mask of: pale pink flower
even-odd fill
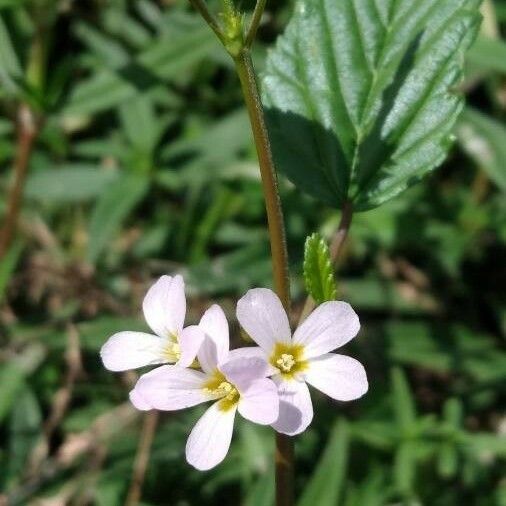
[[[268,377],[269,367],[265,360],[256,356],[247,348],[229,351],[229,332],[227,320],[221,308],[214,304],[203,316],[199,324],[206,336],[198,353],[198,359],[202,371],[171,366],[163,366],[141,376],[130,396],[132,403],[139,409],[177,410],[187,408],[208,401],[215,401],[199,420],[190,433],[186,447],[186,457],[188,462],[199,470],[207,470],[217,465],[226,457],[231,441],[236,410],[247,420],[264,425],[270,425],[278,418],[279,400],[276,386]]]
[[[292,337],[287,315],[278,297],[270,289],[259,288],[250,290],[237,303],[237,318],[244,329],[260,347],[265,358],[275,370],[275,374],[272,378],[278,386],[280,398],[279,417],[273,426],[278,432],[290,435],[299,434],[307,428],[313,417],[313,408],[307,383],[334,399],[342,401],[349,401],[361,397],[369,389],[364,367],[355,359],[329,352],[345,344],[355,337],[360,327],[359,318],[349,304],[339,301],[326,302],[317,307],[297,329]]]
[[[100,353],[105,367],[112,371],[122,371],[152,365],[175,363],[183,367],[188,367],[194,362],[199,348],[204,338],[204,334],[196,324],[184,328],[184,323],[186,311],[186,302],[183,279],[179,274],[173,277],[164,275],[148,290],[143,302],[143,309],[144,317],[155,335],[142,332],[126,331],[113,334],[103,346]]]

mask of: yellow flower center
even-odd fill
[[[181,356],[181,348],[179,342],[179,336],[173,332],[168,335],[168,339],[167,343],[162,351],[162,355],[167,363],[176,363],[180,360]],[[193,362],[189,367],[195,369],[201,367],[196,357]]]
[[[281,370],[285,372],[290,372],[292,368],[296,363],[295,359],[294,359],[293,355],[289,354],[283,353],[280,358],[276,360],[276,363]]]
[[[221,399],[219,403],[219,408],[224,411],[227,411],[232,408],[238,403],[240,396],[239,392],[235,386],[227,380],[223,374],[220,371],[216,370],[210,378],[204,383],[203,388],[204,392],[216,399]]]
[[[292,379],[296,374],[304,371],[308,366],[308,362],[304,358],[304,351],[303,346],[299,345],[286,344],[277,342],[270,359],[270,363],[279,370],[282,376],[286,379]]]
[[[179,343],[175,342],[169,342],[166,346],[163,351],[163,355],[166,360],[170,363],[174,363],[178,361],[179,360],[181,356],[181,352]]]

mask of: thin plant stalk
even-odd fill
[[[283,304],[288,314],[290,307],[290,293],[288,267],[288,260],[282,211],[278,190],[277,180],[262,106],[250,53],[248,48],[244,48],[235,59],[236,68],[240,81],[252,129],[258,157],[262,181],[268,224],[275,291]],[[292,437],[277,433],[275,462],[276,470],[276,506],[292,506],[294,502],[294,447]]]
[[[220,40],[222,40],[222,34],[221,30],[217,21],[208,9],[206,4],[204,0],[189,0],[194,9],[195,8],[210,27]]]
[[[251,47],[256,35],[258,28],[260,24],[267,0],[258,0],[255,7],[252,18],[245,40],[245,45],[247,48]]]
[[[0,232],[0,262],[6,254],[12,242],[17,225],[22,202],[25,183],[31,157],[35,141],[41,126],[41,121],[27,103],[21,101],[17,111],[17,134],[16,153],[13,168],[13,182],[7,197],[4,219]],[[35,35],[30,48],[26,73],[26,82],[31,88],[40,92],[44,84],[47,57],[46,44],[47,31],[42,23],[36,23]]]
[[[275,290],[282,302],[288,312],[290,305],[290,295],[288,271],[288,264],[283,217],[278,190],[277,180],[262,106],[250,53],[248,49],[243,49],[235,60],[236,67],[249,116],[258,157],[266,209],[271,250],[274,284]]]
[[[257,0],[252,19],[247,34],[243,37],[241,17],[237,15],[230,0],[223,0],[225,11],[223,18],[225,25],[221,26],[208,10],[204,0],[190,0],[191,4],[197,9],[216,34],[234,60],[249,117],[258,158],[266,210],[271,251],[274,288],[288,314],[290,310],[290,295],[288,261],[283,217],[275,169],[262,105],[255,73],[250,52],[267,0]],[[294,453],[293,440],[288,436],[276,433],[276,506],[294,506]]]
[[[6,208],[4,220],[0,233],[0,260],[5,256],[11,244],[17,224],[22,202],[24,187],[29,164],[38,130],[34,116],[31,110],[26,104],[22,104],[19,108],[17,121],[18,137],[17,135],[16,154],[13,169],[13,183],[7,197]]]
[[[156,411],[150,411],[143,416],[143,423],[134,463],[131,482],[125,503],[125,506],[137,506],[141,498],[144,481],[149,462],[152,444],[154,439],[159,418],[159,413]]]

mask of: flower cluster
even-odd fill
[[[213,403],[192,429],[186,445],[186,457],[189,463],[199,470],[207,470],[219,464],[225,457],[230,446],[236,412],[252,422],[271,426],[278,432],[289,435],[299,434],[307,428],[313,417],[313,408],[307,383],[335,400],[348,401],[361,397],[369,389],[364,367],[355,359],[330,352],[354,338],[360,329],[359,318],[348,303],[337,301],[325,302],[316,308],[302,323],[292,335],[287,315],[278,297],[270,289],[260,288],[249,290],[237,303],[237,320],[258,346],[229,350],[229,327],[223,310],[217,305],[211,306],[203,315],[198,325],[184,327],[186,304],[183,278],[177,275],[161,277],[149,290],[143,302],[144,317],[154,334],[127,331],[114,334],[102,347],[101,356],[106,369],[120,371],[153,365],[161,365],[141,376],[130,394],[131,403],[139,410],[179,410],[209,401]]]

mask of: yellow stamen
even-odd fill
[[[283,353],[280,358],[276,360],[276,363],[282,371],[287,372],[289,372],[296,363],[295,359],[294,359],[293,355],[289,354]]]
[[[219,406],[221,410],[226,411],[232,408],[238,403],[240,396],[239,392],[235,386],[227,380],[223,374],[220,371],[216,370],[211,377],[207,380],[203,386],[204,393],[211,395],[214,399],[220,399]]]
[[[308,362],[304,358],[304,351],[303,346],[299,345],[286,344],[277,342],[269,362],[276,368],[277,368],[285,379],[292,379],[296,374],[304,371],[308,366]]]

